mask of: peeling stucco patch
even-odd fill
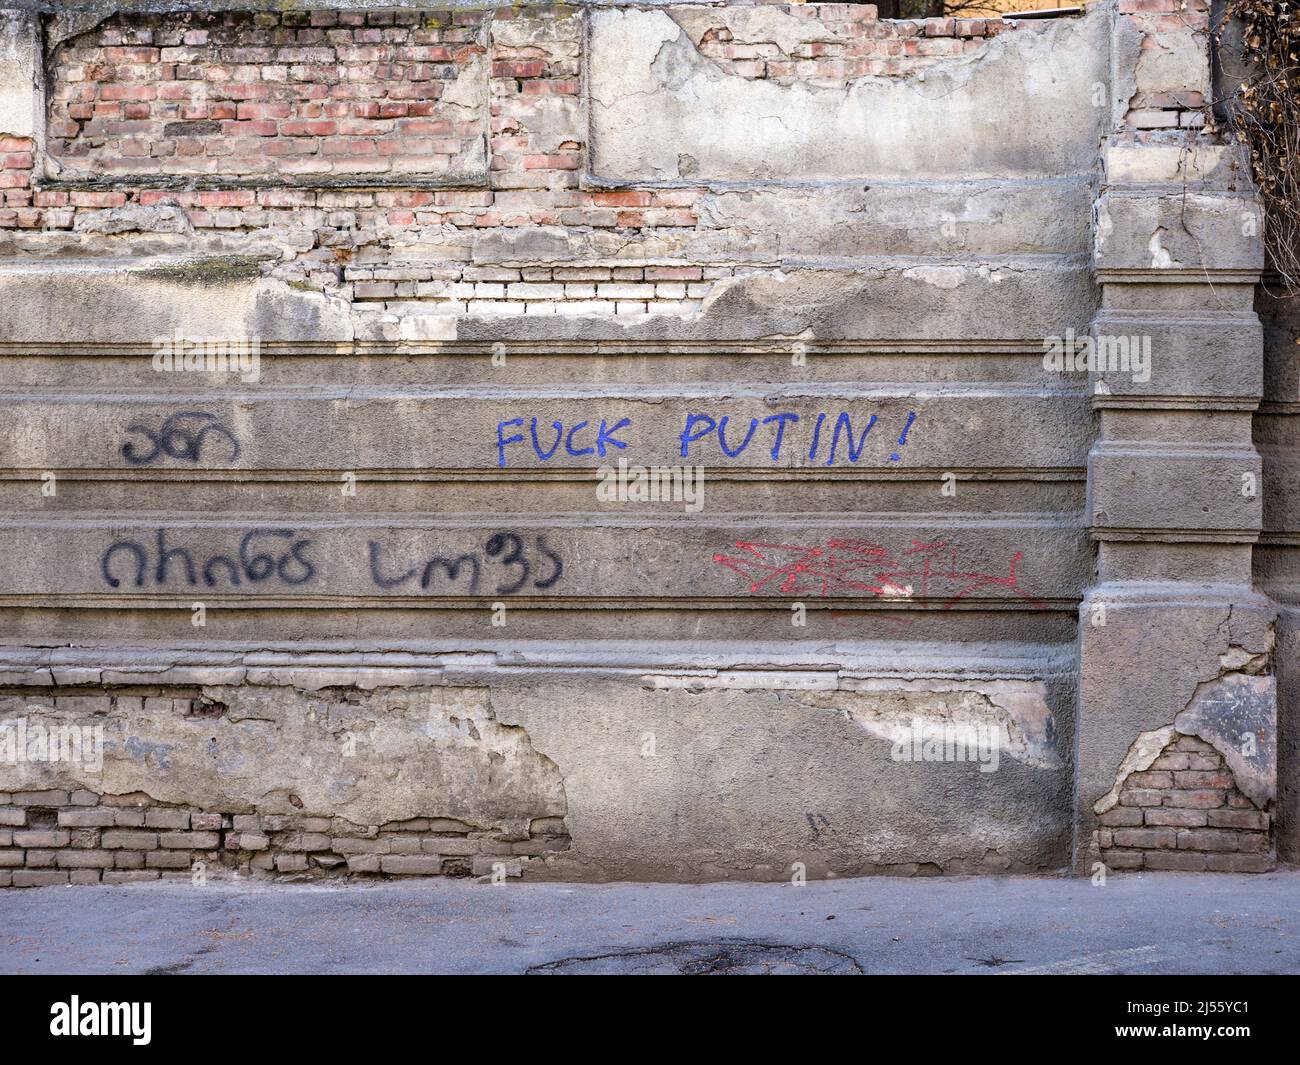
[[[957,266],[923,266],[910,268],[903,271],[903,276],[910,280],[917,280],[929,285],[945,290],[951,290],[957,288],[966,280],[968,273],[965,267]]]
[[[1259,653],[1240,646],[1231,646],[1229,650],[1220,656],[1220,667],[1225,672],[1239,672],[1251,675],[1259,674],[1267,669],[1270,661],[1270,656],[1267,652]]]
[[[1262,809],[1266,808],[1276,797],[1276,682],[1273,676],[1234,673],[1200,685],[1187,707],[1175,720],[1175,728],[1183,734],[1196,736],[1215,747],[1231,768],[1238,788]]]
[[[203,688],[196,698],[97,696],[94,722],[103,727],[103,768],[98,774],[72,763],[25,763],[0,767],[0,790],[85,789],[116,794],[143,792],[164,803],[185,803],[212,810],[287,813],[303,810],[372,825],[437,814],[486,828],[535,817],[564,817],[566,810],[564,781],[554,762],[534,749],[526,729],[497,721],[486,687],[320,688],[316,690],[249,684],[235,688]],[[12,695],[0,698],[0,720],[22,717],[50,728],[71,719],[55,694],[53,707]]]
[[[800,45],[844,40],[840,35],[818,20],[799,17],[779,7],[757,7],[732,9],[680,8],[670,12],[670,16],[686,33],[695,47],[699,48],[706,34],[725,28],[736,42],[748,44],[772,43],[786,55],[792,54]]]
[[[1174,724],[1140,734],[1121,763],[1113,788],[1093,805],[1094,812],[1100,815],[1115,807],[1125,781],[1131,774],[1146,771],[1169,743],[1179,735],[1194,736],[1212,745],[1226,760],[1236,780],[1237,787],[1261,809],[1266,809],[1276,795],[1276,685],[1273,676],[1233,673],[1199,685],[1185,710],[1176,717]]]
[[[1175,264],[1171,255],[1162,245],[1161,235],[1164,230],[1159,227],[1152,235],[1149,245],[1149,249],[1152,255],[1151,264],[1152,269],[1165,269],[1170,268]]]
[[[160,204],[147,206],[129,204],[118,208],[112,208],[78,215],[74,225],[75,232],[113,235],[132,232],[147,233],[191,233],[192,228],[188,215],[180,206],[173,204]]]
[[[1094,804],[1093,809],[1096,814],[1100,815],[1115,807],[1119,800],[1119,793],[1124,783],[1131,774],[1147,770],[1165,748],[1177,735],[1177,730],[1172,726],[1166,726],[1160,729],[1142,733],[1136,739],[1121,763],[1114,785],[1111,790]]]
[[[35,45],[36,36],[31,15],[7,10],[0,22],[0,136],[32,137],[36,129],[37,115],[33,87],[37,80],[38,60]]]
[[[1000,35],[977,52],[943,59],[907,77],[849,76],[828,84],[740,77],[695,47],[714,13],[691,14],[681,23],[664,11],[621,9],[592,12],[589,96],[592,123],[591,170],[603,181],[637,178],[675,179],[683,152],[695,159],[701,180],[810,181],[856,177],[916,179],[948,175],[966,178],[1074,173],[1092,167],[1105,115],[1091,103],[1092,85],[1104,81],[1106,13]],[[1014,115],[1000,103],[1007,83],[1023,86]]]
[[[1046,686],[1040,681],[1001,681],[955,682],[936,680],[905,681],[877,678],[844,681],[843,691],[814,697],[817,704],[843,710],[859,728],[892,744],[907,743],[917,732],[947,727],[980,733],[996,740],[997,751],[1034,768],[1057,770],[1063,764],[1056,747],[1057,729],[1047,702]]]

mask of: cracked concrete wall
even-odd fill
[[[108,857],[113,881],[151,878],[181,853],[216,870],[421,874],[440,871],[437,862],[515,863],[508,875],[570,879],[785,879],[796,862],[811,875],[1036,870],[1056,868],[1068,837],[1069,767],[1058,751],[1069,742],[1072,683],[1067,659],[1004,658],[995,671],[949,647],[943,666],[911,667],[907,678],[883,662],[822,655],[796,662],[787,652],[705,658],[666,649],[658,662],[633,644],[605,663],[564,661],[540,644],[508,654],[359,657],[350,668],[287,656],[206,654],[188,661],[137,652],[113,662],[72,651],[4,663],[2,717],[38,729],[102,727],[100,760],[76,765],[25,764],[5,777],[0,819],[25,834],[53,809],[61,829],[101,833],[95,838],[32,837],[26,871],[42,883]],[[163,811],[148,818],[188,817],[210,835],[117,840],[121,829],[179,827],[132,823],[133,814],[62,813],[67,808]],[[920,723],[988,731],[957,765],[914,740]]]
[[[0,4],[0,548],[0,741],[62,724],[104,731],[102,768],[0,760],[0,884],[129,881],[205,868],[253,875],[478,875],[669,879],[1053,869],[1086,864],[1099,812],[1139,739],[1169,729],[1216,746],[1242,798],[1278,809],[1277,854],[1286,855],[1289,678],[1272,664],[1289,631],[1250,588],[1253,537],[1283,503],[1262,495],[1249,422],[1261,388],[1258,209],[1236,153],[1196,125],[1204,46],[1198,16],[1098,3],[1081,19],[880,21],[868,5],[489,4],[142,3]],[[1055,366],[1045,351],[1115,337],[1150,343],[1151,365]],[[1228,742],[1249,725],[1261,742],[1248,758]]]
[[[88,789],[114,795],[145,793],[158,803],[236,812],[338,817],[363,826],[433,817],[460,819],[481,829],[505,830],[517,824],[525,810],[537,817],[564,817],[564,785],[553,763],[533,751],[524,732],[496,721],[487,689],[469,687],[318,691],[245,683],[236,686],[202,685],[193,699],[113,694],[111,707],[102,706],[94,697],[30,692],[5,698],[4,719],[25,718],[29,732],[39,726],[53,731],[62,724],[103,727],[103,768],[73,767],[59,778],[66,790]],[[20,763],[5,784],[7,791],[45,791],[49,774],[41,763]]]

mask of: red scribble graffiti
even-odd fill
[[[952,609],[957,603],[983,588],[1003,588],[1027,601],[1037,609],[1046,610],[1048,606],[1019,588],[1016,569],[1024,554],[1017,550],[1011,558],[1005,575],[963,569],[959,562],[960,547],[947,541],[926,542],[915,540],[897,556],[874,541],[854,538],[834,538],[819,547],[736,540],[737,555],[715,554],[713,561],[750,579],[750,594],[778,592],[785,595],[826,597],[834,594],[859,593],[894,600],[938,601],[939,609]]]

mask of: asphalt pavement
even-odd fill
[[[605,973],[738,974],[742,973],[1173,974],[1300,973],[1300,870],[1260,875],[1154,873],[1111,876],[1104,886],[1066,877],[865,878],[791,884],[724,883],[692,885],[630,883],[573,885],[440,879],[338,886],[257,882],[211,882],[199,888],[184,880],[117,887],[59,887],[0,891],[0,972],[13,974],[242,973]]]

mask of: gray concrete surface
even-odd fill
[[[727,884],[487,885],[464,880],[378,884],[370,888],[216,883],[197,889],[187,882],[115,888],[46,888],[0,894],[0,972],[21,974],[250,973],[689,973],[1219,974],[1300,972],[1300,870],[1257,876],[1181,874],[1113,875],[1103,887],[1082,879],[1036,878],[855,879],[792,885]]]

